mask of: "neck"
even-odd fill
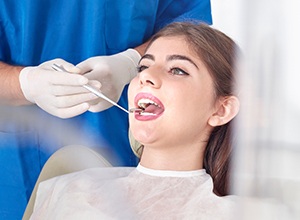
[[[201,147],[194,148],[194,149],[178,147],[177,148],[173,147],[169,149],[156,148],[144,146],[143,153],[140,162],[141,165],[147,168],[162,170],[186,171],[203,169],[203,158],[204,152]]]

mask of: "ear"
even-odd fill
[[[225,124],[232,120],[238,113],[239,111],[239,101],[237,97],[233,96],[226,96],[228,97],[223,97],[218,101],[216,105],[217,109],[208,120],[208,124],[212,126],[213,127],[220,126]]]

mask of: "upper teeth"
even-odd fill
[[[144,109],[147,107],[152,104],[158,106],[158,104],[153,101],[149,99],[143,98],[142,100],[141,98],[138,102],[138,106]]]

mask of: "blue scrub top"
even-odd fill
[[[201,20],[211,24],[211,9],[209,0],[155,0],[148,1],[134,0],[21,0],[0,1],[0,60],[15,65],[38,65],[45,61],[56,58],[62,58],[71,63],[76,64],[92,56],[105,55],[111,55],[139,45],[149,39],[151,35],[170,22],[194,19]],[[80,144],[99,149],[115,166],[136,166],[137,159],[132,152],[128,140],[128,115],[114,106],[109,109],[99,113],[93,113],[87,112],[79,116],[69,119],[60,119],[49,114],[35,106],[14,107],[10,106],[0,106],[0,219],[21,219],[27,203],[37,178],[45,162],[54,151],[63,146],[70,144]],[[127,86],[123,92],[119,104],[127,109]]]

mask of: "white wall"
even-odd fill
[[[241,24],[244,21],[241,19],[242,5],[242,1],[240,0],[211,0],[212,13],[213,19],[213,26],[218,29],[225,33],[235,40],[239,44],[242,40],[242,34],[240,30]]]
[[[274,220],[293,220],[300,219],[300,91],[300,70],[299,66],[300,58],[300,0],[294,0],[211,0],[214,26],[229,35],[239,44],[243,51],[244,58],[239,66],[241,98],[241,108],[238,127],[239,142],[237,146],[237,152],[234,165],[235,183],[233,190],[235,193],[260,200],[268,198],[268,202],[260,203],[245,203],[242,214],[238,219],[245,220]]]

